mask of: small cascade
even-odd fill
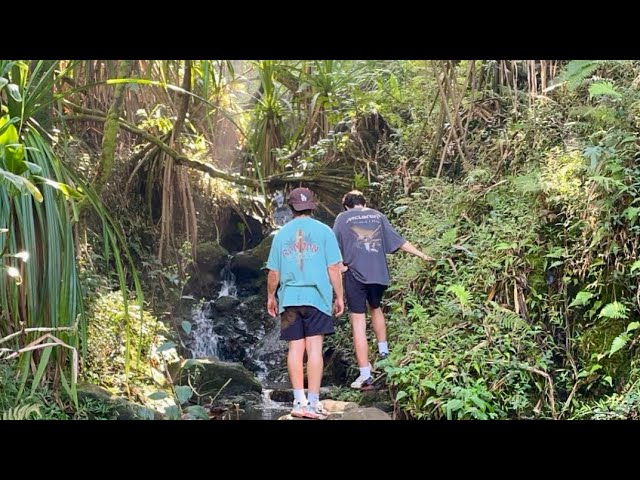
[[[222,283],[221,288],[218,294],[218,298],[224,296],[228,296],[237,297],[237,293],[236,278],[235,274],[231,271],[231,262],[232,256],[228,256],[227,261],[225,265],[221,271],[220,276]]]
[[[192,322],[193,328],[190,336],[192,340],[190,348],[192,353],[192,358],[198,358],[207,357],[220,358],[219,348],[218,346],[221,337],[214,332],[214,323],[210,317],[211,305],[210,301],[200,308],[195,308],[192,312]]]

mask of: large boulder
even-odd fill
[[[238,298],[231,296],[222,296],[215,300],[214,305],[215,310],[221,313],[228,312],[232,310],[242,302]]]
[[[193,295],[210,298],[215,297],[219,289],[220,273],[228,259],[228,253],[226,249],[215,242],[205,242],[198,245],[196,249],[196,263],[190,266],[188,272],[190,277],[184,288],[185,295]]]
[[[262,274],[262,269],[265,263],[251,250],[237,253],[233,258],[231,262],[231,270],[236,275],[236,279],[240,281],[256,278]]]
[[[263,240],[252,250],[257,258],[261,260],[265,265],[267,261],[275,234],[275,231],[269,235]]]
[[[259,245],[252,249],[241,252],[234,256],[231,262],[231,270],[236,276],[238,280],[245,280],[258,278],[264,276],[263,267],[265,267],[270,251],[273,240],[274,234],[270,234]]]
[[[191,383],[199,394],[213,396],[227,397],[252,392],[261,393],[262,387],[260,383],[242,364],[222,361],[212,358],[201,358],[196,361],[190,360],[183,361],[181,366],[179,383],[183,384],[187,384],[189,375],[196,377]],[[190,362],[187,367],[186,362]],[[225,385],[229,380],[229,384]]]
[[[199,271],[205,273],[211,273],[217,276],[224,266],[227,260],[229,254],[227,250],[217,243],[212,241],[199,244],[196,249],[196,265]]]

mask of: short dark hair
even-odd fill
[[[358,205],[366,206],[366,200],[362,192],[356,190],[352,190],[343,196],[342,203],[343,207],[352,208]]]
[[[298,211],[297,211],[292,208],[291,209],[294,218],[295,218],[299,216],[306,215],[311,216],[314,210],[310,209]]]

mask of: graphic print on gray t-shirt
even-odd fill
[[[343,257],[343,261],[349,268],[356,279],[362,283],[371,284],[389,285],[390,280],[386,258],[386,254],[395,252],[406,240],[399,235],[390,223],[385,215],[374,209],[366,208],[355,208],[348,211],[340,213],[336,219],[333,229],[338,241]]]

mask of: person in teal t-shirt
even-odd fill
[[[334,334],[332,313],[339,317],[344,311],[343,291],[341,270],[342,258],[336,237],[330,227],[310,217],[316,206],[313,193],[308,188],[296,188],[289,194],[289,202],[294,218],[284,225],[275,235],[267,262],[268,278],[267,311],[273,317],[281,315],[281,339],[288,341],[287,366],[294,393],[294,405],[291,416],[319,419],[326,415],[319,401],[319,394],[323,373],[323,353],[322,348],[324,335]],[[308,400],[304,393],[304,354],[306,350],[307,356]]]

